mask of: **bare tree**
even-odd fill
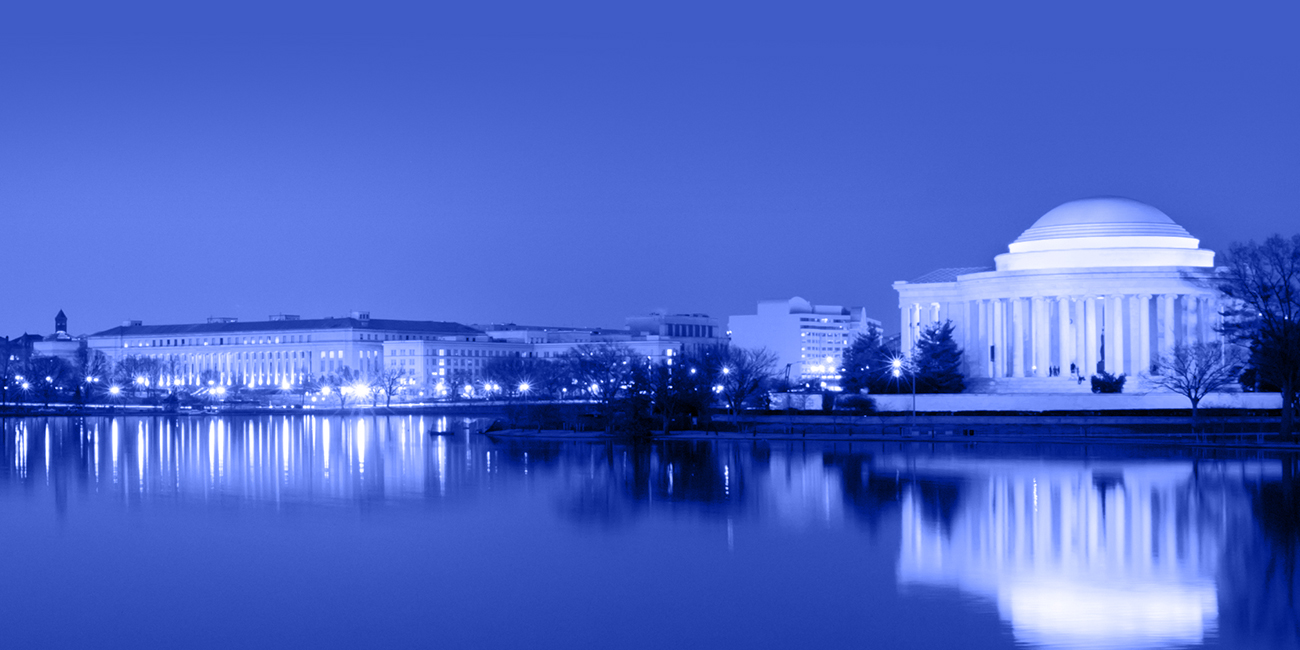
[[[339,408],[344,409],[347,405],[349,394],[353,391],[353,386],[359,378],[360,373],[355,372],[348,366],[344,366],[336,372],[326,375],[322,380],[323,388],[327,388],[339,401]]]
[[[751,349],[735,347],[728,347],[728,353],[717,361],[723,364],[720,369],[720,377],[721,395],[734,415],[738,414],[749,399],[761,392],[772,376],[777,360],[776,355],[765,349]]]
[[[217,370],[209,368],[200,372],[198,380],[201,386],[214,386],[221,382],[220,374]]]
[[[132,355],[120,360],[115,367],[114,374],[117,381],[124,386],[129,386],[138,394],[142,389],[147,395],[151,388],[156,386],[162,371],[161,364],[156,358]]]
[[[167,391],[170,395],[175,393],[182,373],[183,365],[178,354],[167,354],[161,361],[161,375],[160,379],[164,380],[167,385]],[[165,383],[161,381],[158,383]]]
[[[1281,435],[1284,440],[1291,440],[1300,389],[1300,234],[1288,239],[1275,235],[1260,243],[1233,244],[1224,258],[1225,264],[1218,280],[1219,289],[1230,299],[1225,321],[1225,333],[1252,350],[1251,366],[1260,378],[1280,388],[1282,397]]]
[[[1235,383],[1241,371],[1241,357],[1236,346],[1221,344],[1200,343],[1192,345],[1177,345],[1170,354],[1161,359],[1161,374],[1153,377],[1155,385],[1188,398],[1191,404],[1193,428],[1199,430],[1198,405],[1208,394]]]
[[[93,401],[93,393],[107,388],[104,382],[110,378],[111,370],[108,358],[103,352],[87,347],[82,347],[77,351],[76,362],[77,379],[85,387],[82,393],[83,399]]]
[[[491,358],[482,369],[484,378],[502,385],[507,393],[522,397],[530,395],[543,398],[556,396],[560,391],[562,378],[569,379],[562,363],[546,359],[512,356]]]
[[[607,431],[612,429],[618,400],[627,394],[636,373],[639,359],[627,346],[609,343],[579,345],[567,352],[563,360],[568,366],[569,374],[579,383],[580,389],[588,392],[602,405]]]
[[[378,397],[378,393],[382,392],[385,398],[385,406],[390,408],[392,396],[399,390],[406,375],[405,370],[393,367],[382,369],[375,374],[372,389],[375,393],[373,405],[377,406]]]
[[[313,392],[317,392],[321,384],[316,379],[314,375],[310,373],[306,373],[303,377],[301,384],[299,388],[300,392],[300,407],[305,407],[305,402],[307,394]]]
[[[69,384],[75,382],[73,366],[63,359],[58,357],[32,354],[25,365],[24,375],[31,388],[40,398],[47,407],[53,399],[68,388]]]
[[[661,419],[661,431],[663,435],[669,435],[674,419],[688,412],[702,410],[711,402],[712,392],[703,375],[691,363],[692,359],[678,354],[675,363],[645,364],[641,369],[642,376],[638,381],[650,399],[651,415],[657,412]]]

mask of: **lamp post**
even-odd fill
[[[911,427],[915,430],[916,422],[916,378],[914,369],[909,368],[905,370],[909,373],[909,378],[912,391],[912,404]],[[896,358],[891,361],[892,372],[895,378],[900,378],[905,369],[901,358]]]

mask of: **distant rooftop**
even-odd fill
[[[552,332],[581,332],[595,334],[620,333],[626,334],[628,330],[592,327],[560,326],[524,325],[513,323],[492,323],[490,324],[474,324],[473,327],[485,332],[529,331]]]
[[[381,331],[393,331],[451,335],[482,334],[479,330],[458,323],[450,322],[342,317],[292,320],[278,320],[243,322],[213,322],[172,325],[156,325],[130,324],[116,327],[90,335],[96,337],[203,334],[215,334],[252,332],[357,329]]]
[[[985,267],[962,267],[942,268],[927,273],[907,282],[909,284],[939,283],[950,282],[955,282],[958,276],[967,274],[992,271],[993,267],[983,266]]]

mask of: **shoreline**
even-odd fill
[[[1178,447],[1183,448],[1229,449],[1300,452],[1300,441],[1293,443],[1274,441],[1253,442],[1243,439],[1256,434],[1204,434],[1200,440],[1191,433],[1156,435],[1100,435],[1086,436],[1051,434],[997,434],[966,436],[918,431],[914,434],[846,433],[821,433],[799,434],[766,432],[752,433],[688,430],[637,437],[602,432],[581,432],[547,429],[507,429],[477,434],[496,440],[579,442],[651,443],[677,441],[783,442],[880,443],[956,444],[973,445],[982,443],[1104,445]]]

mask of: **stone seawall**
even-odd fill
[[[1085,412],[1107,411],[1176,410],[1190,409],[1190,401],[1185,397],[1171,393],[1127,394],[1060,393],[1056,394],[963,394],[920,394],[916,396],[916,411],[921,412],[1009,412],[1013,413],[1078,411]],[[1205,397],[1199,408],[1210,409],[1277,410],[1281,408],[1281,395],[1276,393],[1215,393]],[[870,396],[878,412],[910,412],[913,408],[913,397],[909,394]]]

